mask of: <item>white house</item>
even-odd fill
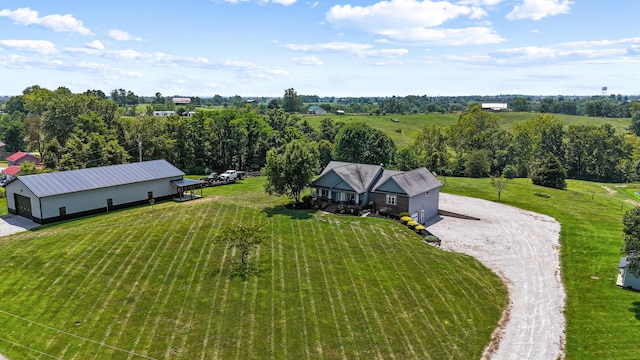
[[[423,167],[409,171],[401,171],[387,170],[381,165],[373,165],[331,161],[319,176],[310,185],[316,196],[329,200],[364,205],[373,201],[378,209],[385,208],[387,213],[396,214],[407,211],[414,220],[422,224],[438,214],[439,198],[439,189],[443,184],[427,169]]]
[[[23,216],[41,224],[103,212],[173,198],[182,198],[185,189],[191,190],[199,182],[182,178],[186,174],[165,160],[155,160],[143,162],[23,176],[19,177],[5,185],[8,211],[13,214]]]

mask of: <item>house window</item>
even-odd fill
[[[66,207],[60,207],[59,210],[60,217],[65,217],[66,215]]]
[[[389,205],[396,205],[396,199],[397,199],[396,195],[388,195],[390,194],[386,195],[386,204]]]
[[[329,195],[329,191],[326,189],[321,189],[320,192],[320,196],[324,198],[327,198]]]
[[[348,193],[347,196],[347,201],[354,202],[355,202],[356,196],[356,194],[352,193]]]

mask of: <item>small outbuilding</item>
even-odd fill
[[[165,160],[155,160],[143,162],[22,176],[17,178],[5,185],[8,212],[25,217],[42,224],[139,205],[175,198],[182,200],[186,191],[193,190],[197,184],[185,181],[183,172]]]
[[[625,257],[621,257],[619,264],[619,272],[616,284],[621,287],[629,289],[640,290],[640,279],[635,275],[629,271],[627,271],[628,259]]]

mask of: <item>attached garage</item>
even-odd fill
[[[186,174],[165,160],[155,160],[143,162],[33,175],[21,176],[6,185],[7,204],[9,213],[19,215],[42,224],[133,206],[177,197],[179,189],[176,183],[183,179]]]

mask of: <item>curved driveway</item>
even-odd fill
[[[560,224],[550,217],[490,201],[440,193],[440,209],[481,219],[467,220],[451,217],[442,217],[427,227],[431,233],[441,239],[443,249],[464,253],[474,257],[503,278],[509,289],[510,310],[498,336],[498,343],[490,344],[485,357],[493,359],[546,359],[553,360],[564,357],[565,319],[563,311],[566,297],[561,277],[561,267],[559,257],[559,245]]]

